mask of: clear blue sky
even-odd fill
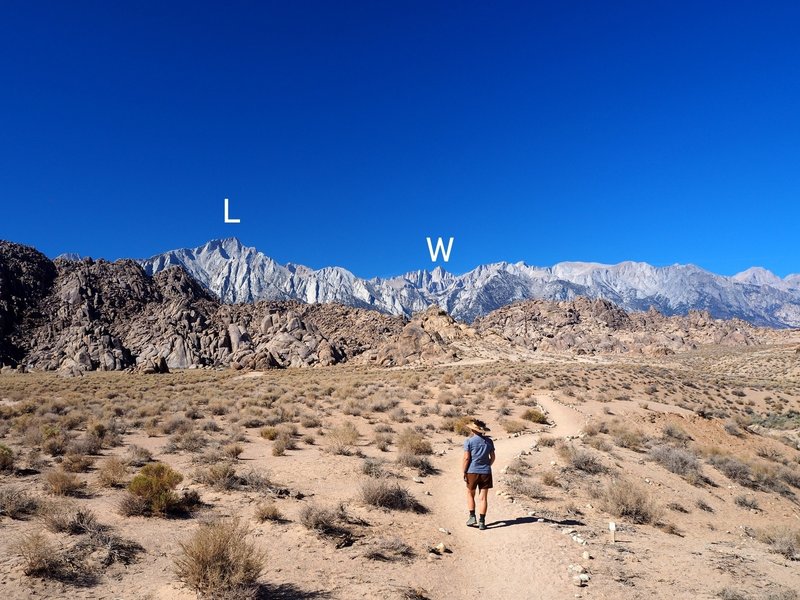
[[[52,256],[67,251],[108,258],[137,257],[234,235],[279,260],[313,266],[342,265],[362,276],[387,275],[432,266],[424,239],[426,235],[456,237],[448,270],[460,273],[484,262],[504,260],[546,265],[564,260],[615,261],[640,260],[659,265],[690,262],[726,275],[760,264],[783,276],[800,270],[800,2],[621,2],[325,2],[3,2],[0,6],[0,238],[31,244]],[[222,224],[222,200],[228,196],[240,225]]]

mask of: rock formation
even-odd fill
[[[667,317],[652,309],[642,313],[629,313],[607,301],[578,298],[570,301],[554,302],[535,300],[522,302],[501,308],[476,321],[474,325],[479,334],[493,332],[515,344],[539,351],[569,351],[578,354],[617,353],[638,353],[661,355],[690,350],[706,344],[729,345],[750,345],[759,343],[759,330],[741,320],[715,320],[706,312],[692,311],[686,316]]]
[[[464,359],[510,357],[523,358],[536,351],[567,352],[579,354],[618,353],[672,354],[706,345],[752,345],[780,334],[775,331],[758,329],[742,321],[712,319],[708,313],[693,311],[682,317],[667,317],[655,311],[629,313],[608,301],[583,298],[561,301],[531,300],[505,306],[468,325],[457,321],[436,306],[408,318],[332,303],[306,304],[295,301],[263,301],[251,304],[223,304],[178,265],[150,275],[137,263],[130,260],[57,259],[54,263],[34,249],[0,241],[0,367],[54,371],[73,376],[95,370],[165,373],[171,369],[210,368],[259,369],[334,365],[346,361],[390,367],[451,362]]]

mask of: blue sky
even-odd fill
[[[432,267],[425,236],[456,237],[448,269],[460,273],[482,263],[504,260],[546,265],[565,260],[609,261],[640,260],[659,265],[690,262],[726,275],[760,264],[783,276],[800,270],[797,231],[800,220],[800,2],[228,2],[4,2],[0,8],[0,238],[34,245],[50,256],[67,251],[110,258],[143,256],[233,235],[282,262],[344,266],[364,277]],[[227,196],[240,226],[222,223],[222,202]]]

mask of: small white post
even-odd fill
[[[615,543],[616,522],[609,522],[609,529],[612,543]]]

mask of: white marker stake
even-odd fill
[[[611,542],[615,544],[615,536],[616,526],[615,522],[610,522],[609,525],[609,529],[611,537]]]
[[[229,199],[225,197],[224,202],[224,221],[227,225],[227,223],[237,224],[241,222],[240,219],[233,219],[229,218]]]

